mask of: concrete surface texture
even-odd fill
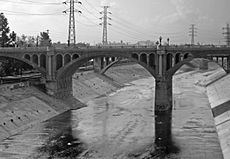
[[[140,147],[148,149],[154,139],[154,118],[153,111],[154,95],[153,91],[154,85],[154,80],[147,71],[137,64],[113,67],[106,72],[106,77],[99,76],[91,72],[76,73],[73,77],[73,89],[75,97],[89,106],[78,110],[71,111],[72,135],[78,135],[90,147],[87,151],[86,156],[81,158],[104,158],[108,159],[113,158],[127,158],[127,153],[136,155],[138,149],[144,153],[141,158],[144,158],[150,154],[144,150],[140,150]],[[221,125],[227,123],[230,117],[224,113],[220,114],[224,110],[218,111],[214,123],[213,114],[210,108],[225,104],[229,101],[228,89],[222,87],[227,86],[219,83],[229,84],[227,77],[222,70],[215,70],[216,65],[210,64],[211,69],[203,71],[191,66],[183,66],[176,74],[174,78],[173,91],[174,95],[173,118],[173,137],[175,144],[180,150],[178,154],[165,158],[204,159],[219,159],[223,158],[221,149],[222,148],[225,159],[228,152],[228,142],[226,142],[226,136],[230,135],[229,127]],[[28,157],[32,153],[33,149],[43,145],[45,141],[40,141],[41,136],[47,136],[44,138],[50,138],[47,133],[50,127],[44,129],[41,122],[70,108],[60,101],[53,99],[33,88],[24,88],[0,93],[0,116],[4,115],[4,119],[0,120],[7,120],[7,127],[3,122],[0,128],[0,133],[3,137],[12,136],[0,143],[0,156],[4,155],[6,159]],[[10,133],[18,129],[23,125],[29,125],[33,123],[32,127],[28,126],[21,133],[14,136]],[[30,120],[26,120],[18,117],[25,114],[26,110]],[[217,134],[215,125],[217,125],[218,135]],[[75,131],[80,130],[80,135]],[[218,137],[219,136],[221,143],[221,148]],[[30,147],[33,142],[37,143]],[[21,123],[20,118],[25,124]],[[225,116],[220,119],[221,115]]]
[[[230,87],[229,89],[230,81],[230,75],[228,75],[213,83],[207,87],[207,94],[209,98],[209,100],[213,113],[215,120],[216,127],[221,145],[224,157],[226,159],[230,158]]]
[[[22,88],[11,90],[5,90],[0,92],[0,140],[4,139],[19,132],[48,119],[68,109],[68,106],[57,100],[52,98],[41,92],[35,88],[31,87],[25,87],[27,88]]]
[[[179,158],[188,159],[223,159],[222,153],[219,142],[218,135],[217,135],[213,117],[210,107],[208,98],[206,94],[206,89],[198,83],[205,79],[205,74],[199,70],[194,70],[186,73],[175,75],[173,81],[173,93],[174,99],[172,127],[173,129],[173,140],[180,150],[179,154]]]
[[[78,72],[74,74],[73,79],[73,94],[77,99],[86,104],[88,101],[94,98],[108,94],[115,91],[120,88],[126,85],[128,85],[128,82],[147,77],[151,77],[151,75],[142,67],[136,64],[132,64],[134,65],[130,65],[118,66],[110,68],[105,74],[105,76],[99,75],[95,73],[92,71],[82,72]]]
[[[81,133],[80,138],[91,146],[87,158],[127,158],[125,157],[131,148],[125,149],[125,145],[140,145],[133,140],[140,141],[138,128],[144,125],[138,120],[147,120],[150,125],[146,127],[153,129],[154,124],[150,124],[153,119],[141,119],[141,116],[149,117],[149,115],[145,115],[141,113],[140,108],[136,113],[136,104],[140,107],[146,107],[149,111],[153,108],[150,103],[146,103],[141,99],[146,95],[143,92],[139,97],[139,93],[132,90],[130,96],[128,89],[133,87],[138,90],[137,85],[144,86],[139,89],[145,91],[144,87],[148,86],[150,87],[155,81],[145,77],[151,76],[143,70],[144,69],[137,65],[132,65],[118,68],[120,67],[115,67],[108,71],[106,75],[117,81],[123,81],[124,85],[128,86],[113,93],[105,97],[95,99],[91,99],[87,104],[89,106],[78,111],[76,117],[80,122],[78,129],[83,132]],[[209,83],[225,75],[225,73],[221,69],[215,70],[210,63],[210,70],[203,71],[189,66],[183,66],[182,69],[177,72],[174,79],[174,89],[173,130],[173,137],[175,144],[180,150],[179,154],[177,154],[175,158],[220,159],[223,157],[213,117],[206,91],[205,86]],[[131,82],[130,79],[135,78],[144,77],[146,81],[140,79]],[[154,102],[154,96],[145,100]],[[109,102],[109,109],[106,111],[106,102]],[[135,125],[130,124],[132,121],[137,121]],[[125,110],[130,113],[122,113],[121,110]],[[106,135],[102,135],[106,129]],[[144,142],[146,145],[144,147],[150,143]],[[117,111],[118,106],[121,109]],[[143,127],[143,130],[149,130]],[[119,122],[121,118],[123,122]],[[118,140],[122,138],[122,142]],[[152,130],[151,134],[153,138]],[[119,152],[117,147],[119,147]]]
[[[138,150],[144,149],[151,145],[153,141],[154,137],[153,110],[153,97],[154,79],[151,77],[147,79],[140,79],[131,85],[123,88],[107,96],[93,99],[88,102],[88,107],[83,108],[74,112],[75,116],[72,120],[79,121],[79,124],[73,129],[81,132],[79,138],[83,141],[89,146],[88,151],[88,156],[84,156],[84,158],[98,158],[102,159],[117,158],[128,158],[127,155],[134,152]]]

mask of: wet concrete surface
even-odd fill
[[[131,85],[117,91],[116,92],[104,97],[98,98],[89,102],[88,103],[88,107],[80,109],[79,111],[76,111],[76,118],[80,121],[77,129],[82,132],[79,136],[82,141],[88,145],[90,145],[88,154],[91,154],[86,158],[127,158],[128,155],[134,153],[135,151],[143,149],[149,147],[153,143],[154,139],[153,104],[153,98],[154,78],[149,78],[147,79],[142,79],[131,83]]]
[[[172,123],[173,121],[173,135],[174,141],[180,150],[179,154],[180,158],[190,159],[222,159],[223,157],[215,125],[210,105],[208,98],[206,94],[206,88],[201,86],[198,81],[204,80],[204,74],[199,71],[195,71],[197,72],[184,73],[175,77],[174,76],[174,81],[181,81],[179,82],[174,82],[174,99],[173,118]]]
[[[57,116],[32,128],[30,128],[21,134],[17,134],[1,142],[0,147],[0,154],[1,158],[17,159],[26,158],[30,159],[31,158],[38,158],[36,159],[45,158],[73,158],[77,156],[84,151],[85,147],[83,143],[81,143],[77,137],[73,136],[72,123],[71,119],[72,115],[72,111],[68,111]]]
[[[68,111],[36,126],[28,129],[22,133],[10,137],[0,143],[0,158],[6,159],[39,158],[49,159],[56,158],[106,159],[128,159],[137,158],[141,159],[154,158],[163,158],[153,154],[156,157],[151,157],[151,152],[154,152],[153,146],[154,138],[154,111],[153,107],[154,91],[154,80],[152,77],[137,80],[130,83],[125,87],[113,93],[90,100],[87,103],[88,107],[75,110]],[[205,78],[200,74],[192,70],[190,73],[182,74],[176,78],[174,87],[175,99],[173,114],[173,136],[175,144],[179,149],[179,153],[166,156],[164,158],[178,158],[221,159],[222,155],[207,97],[203,88],[195,85],[197,79]]]

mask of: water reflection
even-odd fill
[[[88,152],[89,156],[85,157],[94,159],[101,158],[99,159],[134,158],[130,156],[129,158],[130,154],[139,153],[144,151],[149,148],[153,144],[154,138],[153,105],[153,98],[154,78],[149,78],[147,79],[141,79],[137,81],[133,82],[128,86],[117,91],[109,95],[102,97],[94,99],[88,102],[88,107],[83,108],[74,112],[75,118],[79,121],[78,126],[74,129],[80,130],[79,138],[85,143],[90,146]]]
[[[9,143],[7,152],[14,151],[13,155],[9,153],[6,159],[19,158],[38,159],[69,158],[92,159],[106,159],[149,158],[154,158],[160,155],[155,153],[151,154],[150,152],[154,152],[153,146],[154,136],[153,94],[154,84],[154,78],[147,78],[132,82],[129,86],[128,86],[117,91],[109,95],[99,97],[88,102],[88,107],[77,110],[68,111],[42,123],[24,132],[13,137],[11,141],[6,141]],[[18,143],[17,144],[13,144],[12,140]],[[24,146],[26,142],[28,146]],[[14,150],[18,148],[18,152]]]
[[[27,158],[46,158],[50,159],[55,158],[75,158],[85,150],[86,150],[86,145],[83,144],[79,139],[74,136],[73,137],[72,122],[72,111],[68,111],[64,113],[49,120],[44,123],[43,127],[43,133],[48,134],[49,134],[48,137],[41,147],[37,149],[35,154],[34,154]]]

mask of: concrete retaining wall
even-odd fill
[[[230,75],[225,75],[227,76],[222,77],[208,85],[206,89],[207,89],[207,94],[212,110],[215,122],[216,127],[220,142],[222,151],[225,159],[229,159],[230,157]]]
[[[12,86],[11,84],[7,86],[1,86],[0,93],[0,141],[31,127],[36,124],[46,120],[68,109],[68,106],[57,100],[50,97],[33,87],[26,87],[20,88],[16,85]]]
[[[75,73],[73,77],[73,93],[74,97],[81,101],[82,103],[86,103],[91,99],[108,94],[117,90],[117,89],[122,87],[130,82],[138,79],[147,77],[151,77],[151,75],[141,66],[137,64],[131,64],[129,65],[124,65],[120,66],[112,67],[105,73],[105,76],[100,75],[91,71]]]
[[[6,84],[0,85],[0,92],[11,90],[12,90],[20,88],[29,87],[30,86],[30,82],[26,81],[27,82],[22,82],[11,84]]]

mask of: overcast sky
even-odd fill
[[[102,41],[102,28],[99,24],[101,21],[99,11],[102,11],[102,5],[110,5],[109,11],[113,13],[109,16],[113,19],[109,22],[113,25],[108,27],[108,40],[113,42],[122,40],[125,42],[133,43],[137,41],[151,40],[156,41],[160,35],[165,40],[169,37],[171,42],[176,44],[185,43],[190,43],[191,39],[188,35],[189,29],[191,24],[195,24],[198,36],[195,38],[195,42],[199,42],[205,44],[211,43],[220,44],[224,44],[223,29],[227,23],[230,23],[230,0],[81,0],[82,5],[75,5],[77,9],[82,11],[82,14],[75,13],[76,25],[76,30],[77,42],[86,42],[94,44]],[[66,5],[62,4],[62,0],[10,0],[1,0],[0,12],[3,12],[8,20],[11,31],[15,31],[19,35],[25,34],[26,35],[36,36],[41,32],[49,29],[50,35],[53,42],[61,41],[66,43],[68,35],[68,14],[63,14],[62,11],[68,9],[68,4]]]

